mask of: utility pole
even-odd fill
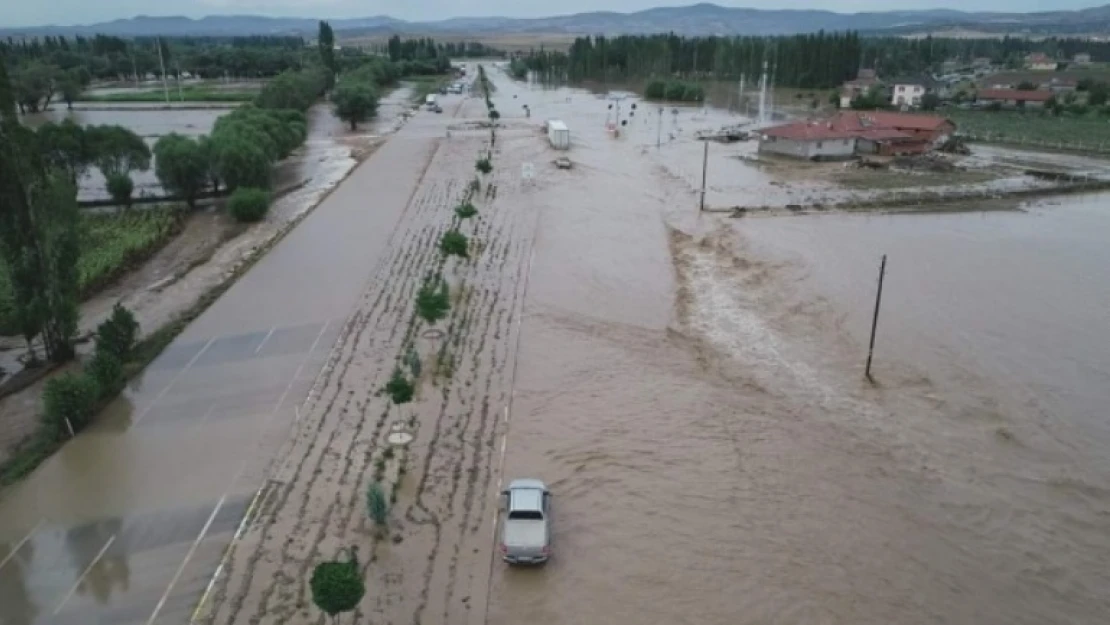
[[[161,39],[159,37],[156,41],[162,76],[162,81],[164,89],[164,94],[166,103],[169,104],[170,100],[165,66],[162,51]]]
[[[175,59],[175,63],[177,71],[177,84],[179,95],[179,101],[183,102],[182,81],[182,75],[179,60]]]
[[[657,149],[659,149],[661,145],[661,133],[662,119],[664,112],[665,108],[661,105],[658,109],[657,130]]]
[[[877,292],[869,344],[869,348],[867,360],[865,368],[865,376],[869,381],[874,382],[871,373],[872,356],[875,343],[877,323],[880,309],[884,276],[887,257],[884,253],[881,262]]]
[[[704,148],[703,155],[703,163],[702,180],[700,197],[699,212],[704,211],[706,191],[706,182],[707,168],[708,150],[709,144],[708,140],[703,139]]]

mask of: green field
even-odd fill
[[[81,295],[87,297],[124,273],[159,249],[176,234],[180,221],[180,212],[167,208],[160,208],[115,214],[83,215],[81,219],[81,241],[82,251],[78,264]],[[11,288],[6,264],[0,261],[0,334],[10,335],[19,333],[12,319]]]
[[[1068,149],[1098,152],[1110,152],[1110,118],[1091,115],[1082,117],[1064,116],[1055,117],[1039,113],[1001,112],[950,110],[944,113],[957,124],[958,132],[973,140],[1060,149]]]
[[[413,91],[411,100],[418,103],[423,101],[428,94],[437,93],[440,88],[447,85],[452,81],[452,77],[447,75],[426,75],[424,76],[418,76],[406,77],[401,80],[405,83],[411,83]]]
[[[171,87],[169,91],[169,102],[245,102],[253,100],[257,95],[258,91],[242,90],[238,91],[217,89],[204,87],[191,86],[182,88],[180,92],[175,88]],[[159,89],[105,94],[82,94],[76,101],[83,102],[141,102],[158,103],[165,102],[166,98],[164,90]]]

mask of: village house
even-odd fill
[[[1058,62],[1050,58],[1043,53],[1034,53],[1027,56],[1025,60],[1025,65],[1027,69],[1038,71],[1055,71],[1058,67]]]
[[[871,89],[880,85],[874,69],[860,69],[855,80],[845,82],[842,87],[840,95],[840,108],[845,109],[850,108],[853,100],[865,94]]]
[[[891,103],[895,106],[903,108],[915,108],[920,106],[926,94],[939,95],[940,85],[936,80],[926,76],[919,77],[904,77],[891,81],[892,86],[891,95]]]
[[[977,92],[976,97],[977,103],[981,105],[997,104],[1007,108],[1043,108],[1055,95],[1052,91],[1044,90],[991,89],[984,89]]]
[[[1087,53],[1078,53],[1074,55],[1073,61],[1075,65],[1090,65],[1092,61],[1091,59],[1091,55]]]
[[[878,154],[886,156],[923,153],[932,149],[955,132],[955,124],[940,116],[877,111],[845,111],[826,119],[797,122],[766,129],[760,134],[759,153],[780,155],[810,160],[839,160],[848,159],[860,154]]]

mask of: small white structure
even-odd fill
[[[547,132],[548,138],[551,144],[555,149],[566,150],[570,148],[570,141],[569,130],[566,124],[560,120],[549,120],[547,123]]]
[[[437,96],[434,94],[428,94],[425,99],[425,103],[428,109],[431,109],[435,107],[437,103]]]

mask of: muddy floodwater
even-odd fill
[[[127,422],[109,419],[68,446],[7,498],[1,525],[10,564],[0,564],[0,613],[18,625],[73,622],[259,624],[320,622],[307,583],[313,565],[357,545],[369,588],[356,613],[357,622],[439,625],[705,624],[984,625],[1103,624],[1110,613],[1110,430],[1104,408],[1110,398],[1110,283],[1105,274],[1110,222],[1103,195],[1029,205],[1025,211],[931,215],[845,215],[728,218],[696,212],[701,151],[692,134],[733,118],[712,110],[633,110],[634,97],[621,101],[628,119],[619,138],[606,132],[611,100],[579,90],[543,89],[515,81],[489,66],[501,122],[490,147],[484,99],[445,95],[442,114],[420,111],[351,174],[314,213],[185,332],[125,398],[137,407]],[[497,556],[498,493],[507,479],[542,478],[553,492],[553,559],[543,568],[509,568]],[[713,195],[770,193],[772,179],[719,148],[709,185]],[[452,283],[451,313],[431,328],[412,311],[417,289],[438,270]],[[872,385],[862,376],[879,256],[890,258]],[[331,161],[340,126],[321,117],[305,158],[282,166],[294,179],[316,160]],[[396,408],[379,391],[411,353],[421,363],[414,401]],[[386,527],[374,528],[365,513],[366,489],[372,480],[396,497]],[[470,258],[443,260],[438,244],[447,228],[462,228],[471,238]],[[538,126],[553,117],[571,127],[571,151],[552,151]],[[72,563],[46,548],[63,523],[73,535]],[[124,579],[122,559],[133,583],[108,599],[82,585]],[[492,152],[495,168],[474,186],[474,155]],[[479,216],[459,224],[452,207],[473,201]],[[568,171],[551,163],[564,153],[574,162]]]

